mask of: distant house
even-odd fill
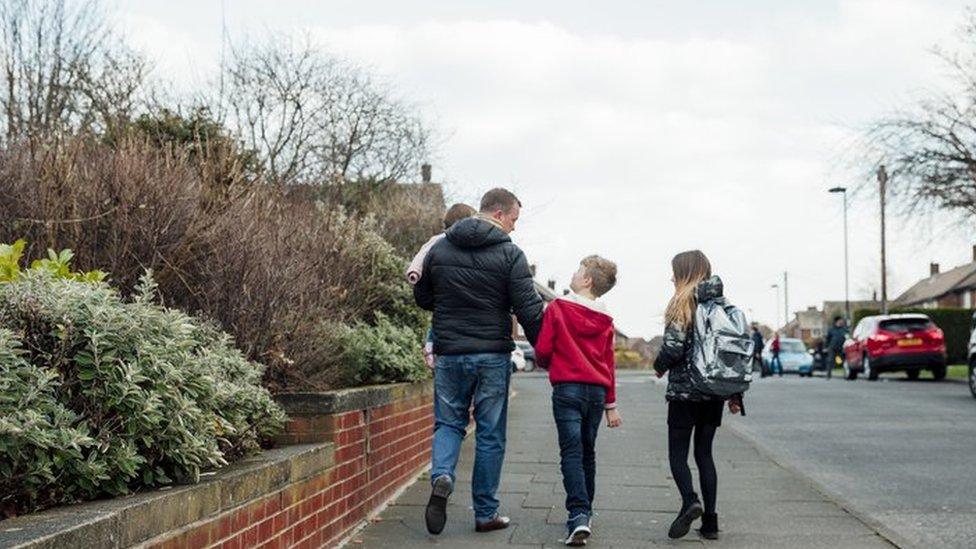
[[[896,307],[943,308],[973,308],[976,301],[976,259],[976,246],[973,246],[973,262],[957,267],[945,272],[940,272],[940,267],[938,263],[930,263],[930,276],[917,282],[897,298],[892,304]]]
[[[814,306],[809,306],[805,311],[796,311],[793,319],[779,330],[782,335],[803,340],[808,345],[813,345],[816,340],[824,337],[835,317],[840,316],[845,316],[846,301],[824,301],[821,310]],[[850,301],[850,308],[852,316],[859,310],[881,310],[881,302],[874,300],[860,300],[858,301]]]

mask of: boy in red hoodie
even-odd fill
[[[552,403],[560,447],[561,466],[568,514],[566,546],[581,546],[592,533],[590,522],[595,488],[595,442],[599,425],[605,413],[608,427],[613,428],[622,424],[616,408],[615,387],[614,331],[613,320],[603,303],[596,300],[615,285],[617,267],[612,261],[593,255],[583,259],[570,284],[572,292],[551,302],[546,309],[535,350],[538,364],[547,368],[553,388]]]

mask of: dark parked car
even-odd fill
[[[523,371],[528,372],[534,371],[536,364],[536,357],[534,349],[531,344],[526,341],[518,340],[516,342],[516,346],[523,351],[525,362],[525,366]]]
[[[854,380],[860,373],[875,381],[881,372],[904,371],[909,379],[917,379],[922,369],[929,369],[936,380],[943,380],[946,375],[946,349],[943,331],[927,316],[922,314],[896,314],[864,317],[857,325],[844,347],[845,360],[844,367],[847,379]]]

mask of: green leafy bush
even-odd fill
[[[127,302],[105,283],[56,277],[50,268],[40,264],[0,286],[0,506],[20,512],[87,499],[125,494],[142,487],[197,480],[202,470],[215,468],[258,448],[261,442],[280,430],[285,416],[260,384],[263,367],[247,360],[233,345],[230,337],[213,325],[155,304],[155,286],[150,275],[144,276],[133,298]]]
[[[411,327],[393,322],[383,313],[378,312],[372,325],[361,322],[351,326],[339,326],[337,339],[341,353],[340,357],[343,365],[343,382],[347,385],[362,385],[400,381],[416,381],[424,379],[429,375],[423,360],[417,341],[417,334]]]
[[[964,363],[968,361],[968,343],[971,331],[974,310],[962,308],[942,308],[936,309],[907,308],[903,309],[893,309],[890,313],[918,313],[927,315],[944,333],[948,363]],[[881,311],[869,309],[855,310],[854,319],[854,326],[862,319],[867,316],[878,315]]]

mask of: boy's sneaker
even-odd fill
[[[564,544],[567,546],[582,546],[586,545],[586,541],[592,534],[589,517],[585,514],[581,514],[574,517],[567,522],[567,530],[568,534]]]
[[[693,522],[702,516],[703,512],[703,508],[700,501],[696,500],[689,505],[684,506],[670,527],[668,535],[672,539],[677,539],[685,536],[689,531]]]
[[[441,475],[434,479],[431,494],[427,505],[425,514],[426,526],[429,533],[436,535],[442,532],[446,523],[446,507],[448,498],[452,492],[453,488],[449,475]]]

